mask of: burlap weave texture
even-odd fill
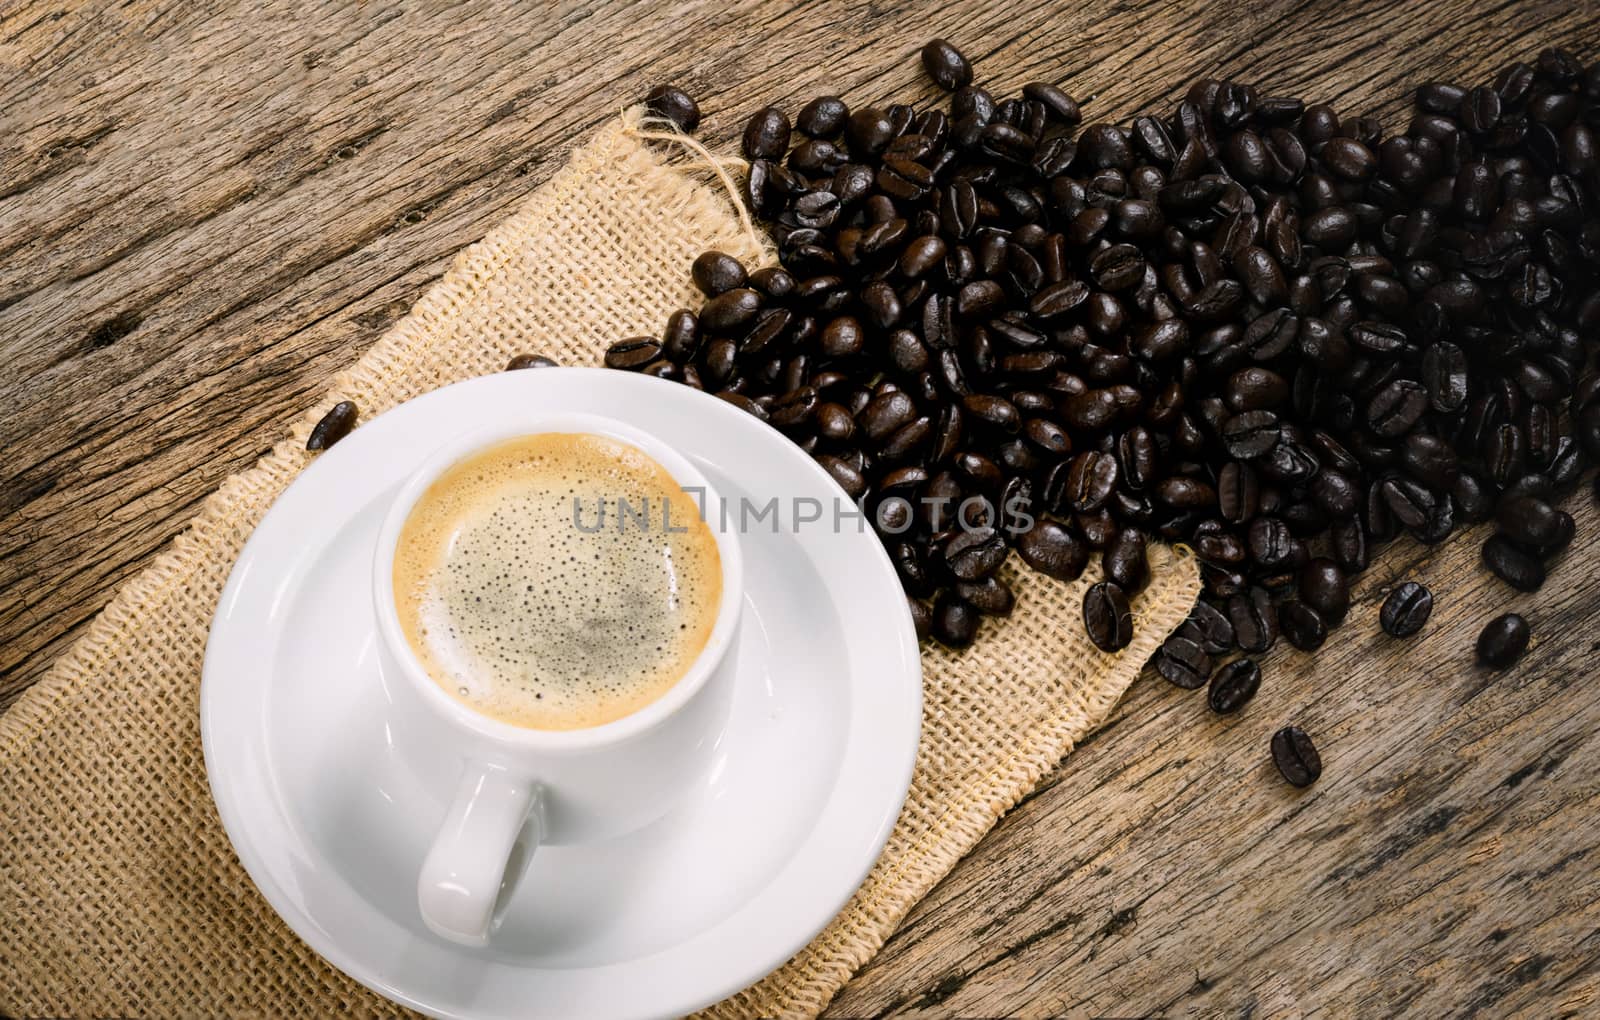
[[[302,447],[311,425],[336,399],[354,399],[367,418],[446,383],[498,370],[515,353],[546,353],[567,364],[590,364],[614,338],[657,331],[673,309],[693,302],[688,265],[700,251],[713,246],[754,262],[764,257],[719,191],[673,168],[637,137],[638,113],[631,111],[602,129],[508,221],[461,254],[445,277],[330,390],[330,395],[255,467],[226,481],[171,548],[123,588],[77,644],[0,721],[0,1015],[263,1016],[396,1013],[395,1007],[321,961],[278,920],[236,861],[210,800],[200,746],[198,694],[207,629],[231,566],[255,524],[309,459]],[[925,706],[921,747],[910,797],[883,855],[851,902],[815,941],[768,978],[707,1012],[714,1016],[814,1015],[879,947],[914,903],[1112,707],[1164,636],[1184,618],[1200,587],[1192,559],[1152,549],[1152,583],[1134,604],[1139,623],[1133,646],[1113,657],[1098,652],[1083,635],[1078,605],[1097,568],[1074,585],[1013,571],[1019,608],[966,653],[924,648]]]

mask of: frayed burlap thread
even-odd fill
[[[615,338],[657,331],[671,311],[694,301],[687,268],[699,251],[716,246],[752,263],[771,259],[770,250],[739,221],[717,176],[687,173],[640,140],[641,114],[633,109],[599,131],[506,222],[460,254],[444,278],[358,362],[336,379],[326,400],[253,468],[227,480],[173,545],[120,590],[83,637],[0,720],[0,1015],[261,1016],[394,1015],[396,1008],[323,962],[279,921],[238,864],[210,801],[200,745],[197,695],[207,630],[227,575],[254,525],[309,459],[302,447],[311,426],[337,399],[353,399],[367,418],[442,385],[497,370],[516,353],[545,353],[567,364],[592,364]],[[1200,586],[1192,557],[1162,549],[1152,551],[1152,583],[1134,604],[1140,622],[1131,648],[1108,657],[1086,642],[1078,608],[1090,576],[1070,585],[1015,570],[1019,607],[1008,622],[986,625],[983,643],[963,653],[926,647],[923,738],[911,793],[884,853],[850,903],[811,944],[768,978],[708,1011],[713,1016],[814,1015],[880,946],[914,903],[1113,706],[1167,632],[1183,620]]]

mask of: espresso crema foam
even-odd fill
[[[601,725],[629,715],[659,698],[687,672],[709,639],[720,606],[722,574],[716,538],[700,517],[698,504],[660,464],[633,446],[593,434],[551,433],[511,440],[463,459],[434,481],[412,508],[397,541],[393,575],[397,613],[407,641],[433,679],[448,693],[482,714],[522,727],[565,731]]]

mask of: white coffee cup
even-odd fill
[[[437,448],[402,486],[380,529],[374,558],[373,587],[382,665],[398,717],[409,730],[410,746],[428,748],[428,768],[459,769],[455,793],[439,831],[420,866],[417,903],[425,924],[439,936],[466,945],[486,945],[537,846],[602,841],[642,828],[668,812],[709,768],[732,690],[733,646],[743,603],[742,561],[738,537],[722,518],[720,498],[701,473],[681,454],[652,436],[615,419],[586,414],[530,412],[525,420],[465,434]],[[546,433],[585,433],[607,437],[638,448],[662,466],[705,509],[704,520],[716,538],[721,568],[721,599],[707,644],[689,668],[661,697],[621,719],[585,729],[543,730],[517,726],[477,712],[442,689],[414,654],[402,630],[394,596],[393,567],[398,536],[417,500],[438,477],[461,460],[504,441]]]

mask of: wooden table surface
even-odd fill
[[[834,90],[853,102],[932,97],[914,54],[935,33],[962,45],[985,83],[1005,90],[1044,77],[1084,98],[1088,117],[1123,117],[1174,101],[1194,76],[1230,76],[1401,124],[1411,88],[1435,76],[1480,83],[1503,63],[1556,43],[1600,58],[1600,17],[1592,3],[1267,1],[1258,3],[878,3],[784,9],[758,2],[503,6],[228,4],[151,0],[97,6],[15,0],[0,9],[0,709],[33,683],[123,581],[169,541],[221,479],[252,464],[308,404],[442,273],[453,252],[482,235],[561,165],[564,149],[659,80],[679,81],[701,99],[709,142],[727,144],[753,109]],[[1282,648],[1267,656],[1264,692],[1236,719],[1211,717],[1200,698],[1144,677],[1111,719],[934,891],[830,1008],[838,1016],[1445,1014],[1595,1015],[1600,1009],[1600,707],[1597,513],[1587,491],[1572,500],[1582,537],[1540,594],[1514,596],[1476,568],[1479,534],[1464,535],[1430,554],[1409,543],[1390,549],[1364,578],[1350,622],[1316,659]],[[1471,638],[1502,603],[1526,612],[1539,641],[1518,669],[1496,676],[1470,667]],[[1433,623],[1419,640],[1397,644],[1376,633],[1376,602],[1400,577],[1422,578],[1439,596]],[[1295,793],[1272,774],[1266,738],[1290,720],[1317,736],[1327,773],[1312,791]]]

